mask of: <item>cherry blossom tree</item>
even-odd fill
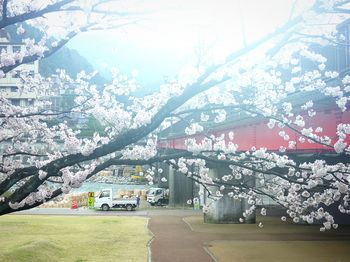
[[[327,58],[317,51],[322,47],[348,46],[348,41],[335,25],[345,21],[349,14],[349,1],[318,1],[298,15],[292,12],[288,20],[273,32],[231,54],[223,61],[201,64],[180,74],[177,79],[161,85],[155,93],[140,97],[133,95],[139,86],[135,80],[117,72],[113,72],[113,82],[102,87],[91,84],[92,75],[81,73],[74,80],[62,71],[50,78],[22,74],[22,92],[35,92],[37,96],[34,106],[24,108],[12,105],[7,99],[1,97],[1,124],[0,139],[2,146],[0,169],[0,215],[34,207],[80,186],[87,178],[112,165],[138,165],[166,162],[204,187],[210,197],[218,199],[225,193],[234,199],[247,199],[251,207],[243,215],[251,214],[261,202],[262,196],[268,196],[285,208],[294,222],[305,221],[309,223],[322,222],[321,230],[338,227],[332,215],[325,207],[336,203],[340,212],[349,213],[349,195],[350,171],[348,162],[350,123],[342,122],[337,124],[334,138],[322,125],[314,127],[312,123],[318,114],[319,106],[326,103],[335,107],[342,113],[346,113],[350,89],[350,76],[333,68],[328,68]],[[26,51],[19,53],[1,53],[1,75],[16,69],[19,65],[49,56],[78,34],[88,30],[98,30],[123,26],[139,21],[139,17],[132,14],[109,10],[108,1],[49,1],[45,4],[40,1],[10,1],[2,0],[0,29],[10,25],[18,25],[17,34],[23,33],[22,22],[26,22],[42,30],[45,36],[39,41],[24,39]],[[237,117],[266,122],[272,133],[280,136],[287,145],[281,144],[279,151],[271,151],[265,147],[242,150],[234,132],[217,135],[210,131],[221,123]],[[169,127],[186,125],[183,129],[187,136],[184,149],[175,151],[164,150],[159,139]],[[74,118],[95,118],[103,128],[91,136],[82,136],[78,127],[62,116]],[[306,158],[297,158],[288,152],[296,145],[297,141],[322,145],[323,153]],[[50,109],[50,95],[56,90],[70,94],[74,101],[68,106],[59,110]],[[64,29],[60,39],[48,45],[49,20],[59,17]],[[215,164],[226,166],[229,171],[220,178],[212,178],[209,173],[209,167]],[[128,101],[121,102],[120,96],[128,97]],[[267,214],[263,207],[262,214]],[[332,21],[326,24],[322,21]]]

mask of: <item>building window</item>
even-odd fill
[[[11,104],[15,106],[20,106],[20,99],[10,99]]]
[[[27,164],[29,159],[29,157],[27,156],[23,156],[22,160],[22,164]]]
[[[7,52],[7,46],[5,45],[0,45],[0,53],[5,52]]]
[[[12,92],[18,92],[18,87],[16,86],[12,86],[10,87],[11,91]]]
[[[15,78],[20,78],[20,71],[14,71],[12,77]]]
[[[21,50],[21,46],[12,46],[13,53],[20,52]]]

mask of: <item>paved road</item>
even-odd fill
[[[154,216],[177,216],[181,217],[194,215],[201,214],[201,210],[183,209],[168,209],[164,207],[155,207],[157,208],[143,209],[137,209],[133,211],[126,211],[122,209],[115,209],[105,212],[101,210],[97,210],[84,208],[70,209],[72,208],[35,208],[28,210],[21,211],[12,213],[12,214],[17,215],[71,215],[82,216],[86,215],[95,216],[147,216],[145,217]]]
[[[198,214],[198,212],[170,212],[164,212],[163,210],[162,214],[155,212],[150,212],[149,228],[154,235],[154,238],[151,243],[151,262],[212,262],[214,261],[207,251],[205,243],[207,239],[206,234],[203,234],[191,231],[190,227],[183,221],[183,216],[189,216],[194,214]]]
[[[105,212],[100,210],[96,210],[84,208],[73,209],[67,208],[33,208],[35,209],[26,210],[13,213],[11,214],[20,215],[57,215],[80,216],[148,216],[148,211],[146,210],[124,211],[126,210],[112,210]]]

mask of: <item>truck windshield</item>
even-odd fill
[[[159,189],[155,189],[150,191],[149,190],[149,195],[160,195],[162,192],[163,191]]]
[[[110,191],[102,191],[99,197],[101,198],[104,197],[110,197]]]

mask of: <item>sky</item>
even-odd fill
[[[138,72],[137,80],[146,87],[153,88],[168,79],[173,78],[182,68],[195,64],[199,61],[209,61],[213,58],[221,58],[243,46],[244,42],[248,43],[255,40],[272,31],[289,18],[293,0],[171,0],[149,1],[128,1],[128,5],[118,6],[118,10],[124,8],[129,11],[144,12],[142,19],[137,24],[126,26],[116,30],[98,31],[83,33],[70,41],[68,47],[75,49],[90,61],[98,71],[108,71],[111,67],[115,67],[120,71],[127,74]],[[299,1],[296,11],[301,10],[312,1]]]

